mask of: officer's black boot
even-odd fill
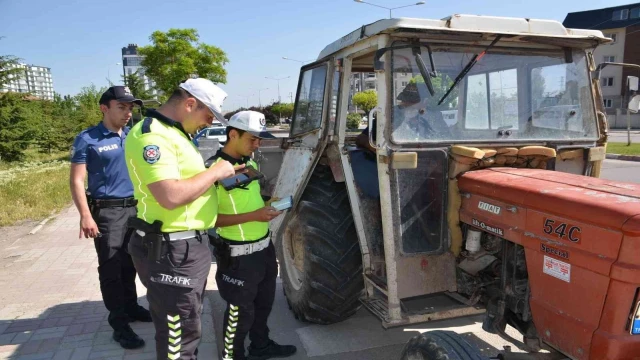
[[[246,358],[249,360],[264,360],[272,358],[281,358],[288,357],[296,353],[297,349],[294,345],[280,345],[274,342],[273,340],[269,340],[268,344],[262,348],[254,348],[252,343],[249,347],[249,356]]]
[[[130,321],[133,322],[137,321],[144,322],[152,322],[152,318],[150,312],[142,306],[135,304],[136,305],[128,307],[126,312]]]
[[[125,326],[113,331],[113,339],[117,342],[125,349],[135,349],[143,347],[145,344],[144,340],[139,337],[131,328],[128,324]]]

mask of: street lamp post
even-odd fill
[[[391,8],[382,6],[370,3],[360,0],[353,0],[356,2],[366,4],[377,7],[389,10],[389,17],[391,20],[392,16],[392,10],[408,7],[420,5],[422,5],[426,3],[424,1],[420,1],[414,4],[412,4]]]
[[[262,108],[261,101],[261,91],[270,89],[268,88],[264,88],[262,89],[258,89],[259,95],[259,107]]]
[[[279,81],[285,79],[290,78],[290,76],[286,76],[288,77],[278,78],[264,77],[267,79],[276,80],[278,85],[278,102],[281,102],[280,94]]]
[[[247,109],[249,109],[249,98],[255,94],[250,94],[252,95],[237,95],[237,96],[246,98],[247,104]]]

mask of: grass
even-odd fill
[[[30,148],[26,155],[27,162],[13,163],[0,162],[0,226],[12,225],[24,220],[41,220],[69,205],[71,198],[69,187],[69,171],[68,152],[57,152],[50,154],[42,154]]]
[[[32,171],[21,172],[0,185],[0,226],[12,225],[22,220],[40,220],[69,205],[71,198],[68,179],[70,165],[63,163],[58,165]]]
[[[25,152],[25,157],[24,161],[20,162],[8,162],[0,161],[0,170],[9,170],[7,169],[22,167],[26,163],[42,162],[59,161],[69,160],[69,151],[54,151],[51,153],[40,153],[36,148],[32,147],[33,148],[28,148]]]
[[[632,155],[640,155],[640,143],[633,143],[629,146],[625,143],[607,143],[607,153],[611,154]]]

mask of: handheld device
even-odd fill
[[[276,209],[276,210],[281,211],[286,210],[291,208],[293,204],[293,201],[292,196],[289,196],[285,198],[277,201],[272,202],[270,205]]]
[[[248,184],[255,180],[260,179],[264,177],[264,175],[251,166],[246,166],[243,170],[237,171],[235,176],[228,178],[220,180],[219,183],[228,191]]]

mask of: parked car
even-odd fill
[[[221,147],[226,143],[227,139],[226,131],[226,127],[222,125],[218,125],[214,124],[214,126],[209,127],[202,130],[194,137],[193,141],[196,146],[199,146],[198,140],[203,138],[213,140],[213,139],[217,140]]]

